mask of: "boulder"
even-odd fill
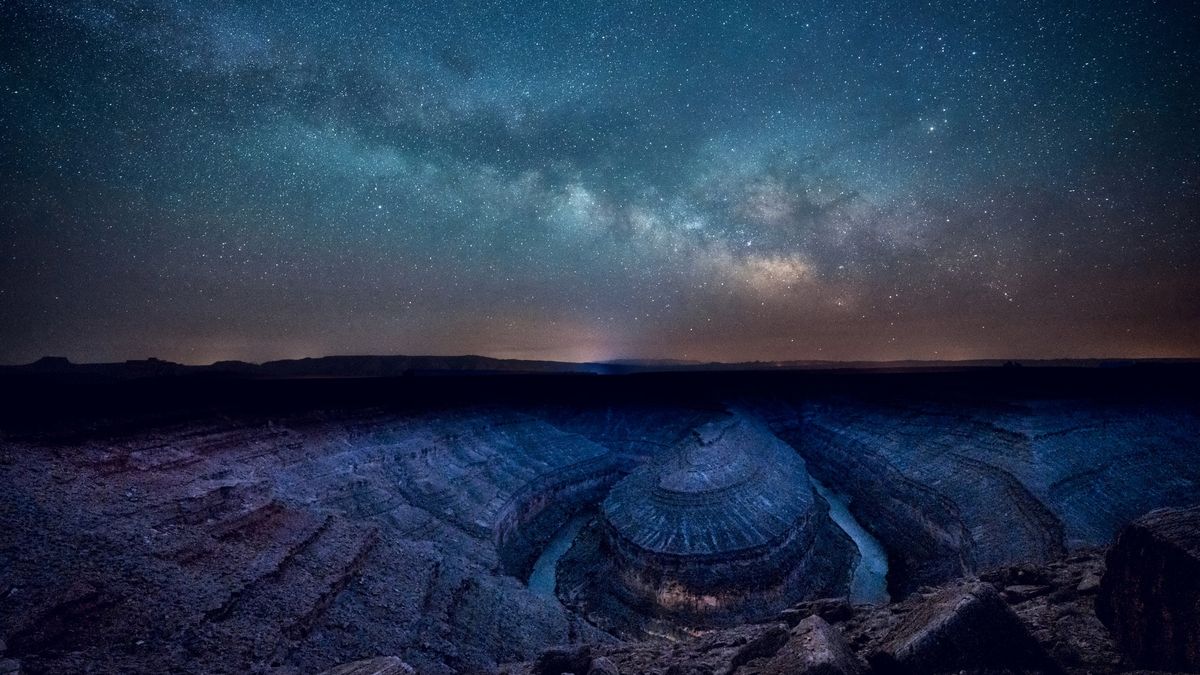
[[[1027,585],[1019,584],[1004,587],[1003,596],[1006,601],[1010,603],[1020,603],[1048,593],[1052,590],[1049,586],[1041,585]]]
[[[807,617],[815,615],[831,623],[837,623],[850,618],[854,615],[854,609],[845,597],[825,598],[802,602],[780,613],[780,619],[794,627]]]
[[[392,656],[383,656],[346,663],[325,671],[319,675],[413,675],[416,671],[398,657]]]
[[[592,660],[591,665],[586,675],[620,675],[620,671],[614,662],[610,659],[606,657],[599,657]]]
[[[872,667],[879,673],[939,673],[964,670],[1014,670],[1022,672],[1060,672],[1058,668],[1032,636],[1021,621],[989,583],[968,582],[939,591],[919,604],[886,638],[882,646],[869,657]]]
[[[1083,577],[1076,588],[1076,592],[1083,595],[1088,595],[1098,593],[1101,582],[1101,578],[1094,574],[1088,574]]]
[[[782,624],[769,625],[765,630],[736,649],[733,653],[728,666],[723,672],[729,674],[736,672],[739,668],[752,660],[772,656],[789,641],[789,632]]]
[[[592,666],[592,648],[588,645],[579,645],[577,646],[562,646],[549,649],[543,652],[534,663],[532,670],[533,675],[561,675],[566,672],[581,675],[588,673]]]
[[[728,675],[753,671],[775,655],[791,636],[786,626],[781,623],[768,624],[749,624],[730,629],[715,630],[695,637],[672,641],[660,640],[632,641],[616,646],[596,646],[590,653],[592,659],[589,666],[581,670],[563,670],[577,674],[610,675],[614,673],[672,675]],[[545,672],[534,666],[512,671],[514,675],[528,675]],[[578,661],[567,665],[579,668]],[[752,663],[753,669],[745,668]]]
[[[1200,671],[1200,506],[1184,509],[1161,509],[1150,512],[1121,531],[1109,552],[1096,603],[1098,617],[1109,627],[1125,657],[1139,667],[1166,670]]]
[[[812,615],[800,622],[792,631],[791,639],[762,668],[762,673],[770,675],[855,675],[864,669],[851,651],[839,631],[819,616]]]
[[[980,579],[1001,587],[1018,586],[1043,586],[1050,582],[1050,577],[1045,566],[1029,563],[1019,563],[1014,565],[991,569],[983,572],[979,575]]]

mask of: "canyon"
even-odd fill
[[[841,644],[864,666],[887,671],[886,649],[903,625],[940,603],[980,609],[998,636],[1017,635],[1039,668],[1118,673],[1131,664],[1091,608],[1108,547],[1121,529],[1153,509],[1200,504],[1200,415],[1193,368],[1174,365],[1118,369],[963,369],[905,372],[427,374],[366,378],[168,374],[114,378],[93,373],[5,372],[0,379],[25,395],[0,416],[0,599],[1,657],[29,672],[314,672],[363,659],[391,657],[420,673],[533,672],[556,652],[632,672],[687,672],[670,650],[692,654],[699,673],[717,652],[734,659],[731,672],[768,672],[767,662],[810,644]],[[1047,617],[1069,605],[1083,629],[1056,638]],[[1136,620],[1121,618],[1123,630],[1137,633]]]

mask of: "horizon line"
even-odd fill
[[[203,363],[188,363],[151,356],[111,361],[75,361],[60,355],[45,355],[29,362],[11,362],[0,364],[4,368],[32,366],[47,361],[63,361],[74,366],[116,365],[155,362],[192,368],[205,368],[223,364],[240,364],[259,366],[275,363],[344,358],[419,359],[480,359],[517,363],[539,363],[584,366],[591,365],[622,365],[731,366],[757,364],[807,364],[840,365],[864,364],[875,365],[908,364],[1032,363],[1057,361],[1066,362],[1155,362],[1200,361],[1200,356],[1076,356],[929,358],[918,357],[887,359],[825,359],[815,358],[759,359],[731,361],[693,359],[670,357],[622,357],[590,361],[489,356],[475,353],[449,354],[388,354],[352,353],[315,356],[289,357],[257,361],[237,359],[224,359]]]

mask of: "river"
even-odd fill
[[[548,598],[555,599],[557,563],[568,550],[582,528],[591,518],[591,513],[584,513],[575,516],[560,528],[535,562],[533,569],[528,581],[528,588],[538,594]]]
[[[858,549],[860,558],[852,578],[849,594],[851,602],[869,604],[883,604],[889,601],[886,578],[888,570],[887,552],[878,541],[860,525],[848,508],[848,500],[840,495],[836,495],[814,478],[810,478],[814,490],[829,503],[830,517],[852,540]]]

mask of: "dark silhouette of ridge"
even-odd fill
[[[831,361],[809,360],[728,362],[707,362],[672,359],[622,359],[600,362],[569,362],[542,360],[502,359],[476,355],[437,356],[429,355],[341,355],[267,361],[260,364],[233,360],[219,361],[209,365],[186,365],[154,358],[106,363],[75,363],[62,356],[46,356],[30,364],[0,367],[0,373],[21,373],[88,376],[123,379],[189,375],[211,375],[262,378],[379,378],[441,374],[474,375],[563,373],[600,375],[651,372],[754,371],[798,370],[819,371],[936,371],[1003,367],[1064,368],[1099,368],[1126,367],[1142,364],[1197,364],[1197,359],[982,359],[955,361],[904,360],[896,361]]]

